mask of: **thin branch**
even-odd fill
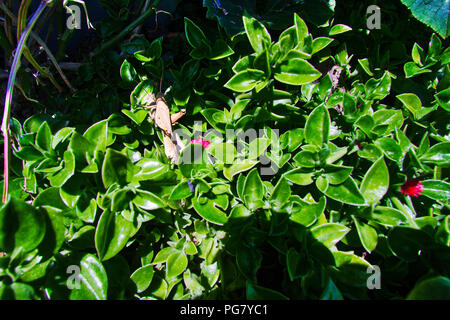
[[[35,32],[31,31],[31,37],[43,48],[50,60],[65,83],[73,93],[76,91],[71,84],[60,67],[56,59],[46,44]],[[13,23],[17,24],[17,19],[13,13],[5,6],[3,2],[0,2],[0,7],[8,16],[13,22]],[[0,18],[0,20],[4,20],[2,19]]]
[[[30,35],[31,31],[39,17],[50,1],[45,0],[41,2],[31,18],[29,23],[19,40],[12,64],[12,65],[8,80],[4,105],[3,119],[1,129],[3,133],[4,141],[4,178],[3,195],[2,200],[5,204],[8,198],[9,176],[10,152],[10,139],[9,126],[12,100],[15,80],[20,64],[20,59],[27,40]]]

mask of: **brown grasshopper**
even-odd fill
[[[177,145],[173,141],[173,136],[172,125],[177,123],[178,120],[185,114],[185,110],[182,110],[174,114],[170,114],[170,111],[168,106],[161,91],[162,78],[161,77],[160,86],[160,90],[155,98],[154,93],[150,94],[147,100],[148,105],[144,105],[144,107],[150,109],[150,116],[154,121],[156,126],[162,130],[164,147],[166,156],[170,159],[173,164],[178,159],[178,155]]]

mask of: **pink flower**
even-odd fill
[[[208,148],[210,144],[210,142],[200,137],[197,137],[190,141],[191,143],[200,144],[205,148]]]
[[[423,185],[418,179],[408,179],[401,187],[401,192],[405,195],[416,197],[420,196],[424,186]]]

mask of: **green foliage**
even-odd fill
[[[319,299],[414,299],[448,295],[450,228],[448,210],[450,187],[447,176],[450,163],[448,116],[449,50],[436,34],[427,35],[428,50],[422,50],[424,38],[399,45],[387,56],[365,51],[378,38],[391,41],[381,33],[362,34],[351,16],[344,24],[314,23],[308,14],[289,12],[289,24],[277,27],[256,15],[238,13],[243,33],[230,37],[224,8],[233,1],[222,1],[222,9],[208,0],[203,4],[220,19],[218,32],[197,17],[183,18],[185,40],[159,37],[151,41],[139,35],[117,47],[121,55],[111,49],[79,70],[77,81],[80,88],[76,95],[54,98],[55,115],[36,114],[23,121],[12,119],[11,128],[15,143],[9,201],[0,207],[0,299]],[[186,114],[173,127],[179,137],[180,157],[173,163],[165,156],[163,136],[146,107],[160,89],[172,113],[185,109]],[[128,5],[128,1],[102,2],[111,17],[99,26],[107,29],[110,19],[127,20],[126,10],[116,11]],[[367,284],[373,266],[381,268],[381,290],[370,290]],[[421,182],[419,197],[410,196],[404,190],[412,178]],[[289,8],[298,1],[276,2]],[[195,143],[200,137],[210,144]],[[67,113],[55,111],[66,105]],[[70,270],[80,271],[71,277]],[[230,19],[237,15],[229,10]]]

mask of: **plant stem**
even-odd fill
[[[31,18],[27,27],[20,37],[13,61],[7,85],[4,107],[3,119],[1,128],[4,139],[4,184],[2,202],[6,203],[8,196],[9,175],[10,149],[10,142],[9,125],[11,109],[11,104],[13,95],[15,79],[20,65],[20,59],[26,43],[31,31],[42,12],[50,1],[43,0],[41,2]]]
[[[135,20],[129,25],[120,33],[112,39],[104,44],[93,53],[92,56],[96,56],[114,45],[118,42],[139,25],[144,22],[145,19],[155,12],[160,2],[160,0],[156,0],[152,7],[147,9],[144,13]]]

